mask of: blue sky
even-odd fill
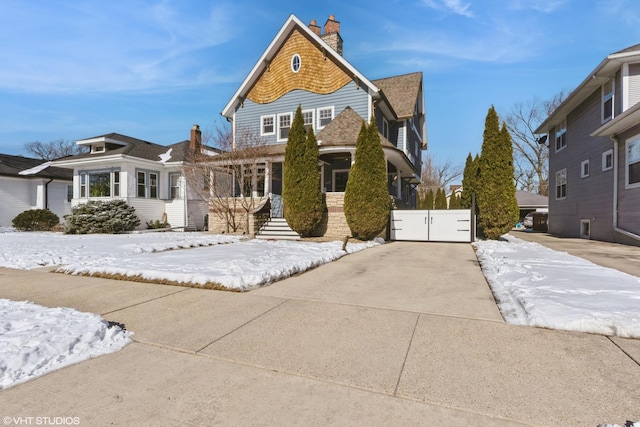
[[[321,27],[331,13],[340,21],[346,59],[370,80],[422,70],[424,75],[429,151],[436,159],[463,165],[468,152],[479,153],[487,109],[493,104],[502,117],[517,103],[535,98],[549,99],[562,90],[573,90],[607,55],[640,42],[640,2],[634,0],[427,0],[346,1],[180,0],[78,1],[0,0],[0,153],[24,155],[23,144],[30,141],[75,140],[115,132],[165,145],[187,139],[192,124],[199,124],[204,131],[212,131],[221,120],[219,114],[291,13],[308,23],[315,18]]]

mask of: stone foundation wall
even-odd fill
[[[237,212],[235,218],[236,223],[238,227],[235,233],[240,234],[244,233],[249,236],[254,236],[256,231],[255,228],[255,219],[253,214],[249,214],[249,230],[246,230],[246,212]],[[216,234],[227,233],[227,220],[219,217],[215,212],[211,211],[209,215],[209,232]],[[229,233],[234,233],[233,229],[229,229]]]
[[[342,239],[346,236],[351,236],[351,231],[347,223],[344,211],[344,193],[327,193],[324,195],[327,208],[327,211],[323,220],[322,226],[323,236],[331,238]]]

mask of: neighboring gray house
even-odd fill
[[[11,155],[0,154],[0,227],[11,227],[13,218],[25,210],[36,209],[49,209],[59,217],[62,223],[64,215],[70,213],[72,181],[72,171],[50,166],[51,162],[43,160]]]
[[[554,234],[636,245],[640,245],[640,43],[607,56],[538,128],[534,133],[547,134],[550,149],[549,172],[550,179],[549,194],[549,231]]]
[[[279,199],[282,191],[282,175],[284,156],[288,133],[297,107],[301,106],[306,125],[313,126],[320,150],[321,187],[327,201],[329,220],[326,234],[342,235],[346,223],[343,209],[344,193],[354,159],[356,140],[363,120],[369,123],[370,117],[375,117],[387,163],[389,193],[395,198],[398,206],[415,207],[417,202],[416,185],[420,182],[421,152],[427,145],[422,72],[374,80],[369,80],[343,57],[343,42],[340,33],[340,23],[331,15],[324,25],[324,32],[314,21],[308,26],[291,14],[221,113],[232,124],[234,137],[250,132],[261,137],[269,147],[269,154],[257,168],[254,190],[257,196],[271,200],[271,218],[282,216]],[[211,224],[212,231],[219,228],[222,224]]]
[[[190,139],[169,146],[165,146],[115,133],[108,134],[77,141],[78,145],[89,147],[88,153],[68,157],[52,162],[58,167],[72,170],[73,182],[71,204],[73,206],[93,200],[123,199],[134,208],[141,221],[139,228],[145,228],[147,221],[161,220],[166,219],[171,226],[186,229],[205,229],[208,212],[208,204],[191,191],[183,172],[183,166],[188,162],[190,150],[205,150],[212,155],[220,152],[210,147],[202,146],[200,128],[195,124],[191,130]]]

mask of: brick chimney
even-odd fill
[[[193,151],[199,151],[199,150],[201,146],[201,132],[199,126],[200,125],[194,124],[191,129],[190,136],[190,149]]]
[[[341,56],[343,55],[343,41],[340,35],[340,25],[339,21],[336,21],[334,15],[330,15],[324,26],[324,33],[325,34],[321,35],[322,40],[326,43]]]
[[[313,19],[310,24],[309,27],[316,35],[321,36],[321,29],[317,24],[316,20],[314,19]]]

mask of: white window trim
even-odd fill
[[[302,110],[303,118],[305,113],[311,113],[311,122],[312,123],[308,124],[315,128],[314,124],[315,122],[315,110],[313,109],[309,109],[307,110]],[[307,126],[306,122],[305,124],[305,128]]]
[[[101,199],[122,197],[122,174],[120,168],[112,168],[110,169],[105,169],[85,170],[79,171],[79,187],[78,198],[83,199]],[[109,196],[91,196],[90,193],[91,188],[90,181],[90,175],[109,174],[110,188],[110,192]],[[114,196],[115,186],[114,176],[117,171],[119,174],[119,194]],[[83,175],[85,180],[85,195],[82,197],[82,189],[83,185],[82,183]]]
[[[276,122],[276,116],[273,114],[269,115],[260,116],[260,136],[271,136],[276,134],[277,125]],[[270,132],[264,132],[264,119],[266,118],[272,118],[273,122],[273,131],[269,133]]]
[[[589,160],[588,159],[581,162],[580,172],[581,174],[581,178],[584,178],[589,177],[590,173],[590,172]],[[585,170],[585,165],[586,167],[586,173]]]
[[[322,126],[320,123],[321,118],[320,111],[326,110],[330,110],[331,112],[331,122],[335,117],[335,110],[334,106],[326,106],[328,107],[323,107],[317,108],[317,116],[316,114],[317,120],[317,125],[316,129],[319,130],[324,128],[326,126]]]
[[[567,124],[566,119],[563,119],[558,126],[554,127],[553,131],[554,139],[554,144],[555,152],[558,152],[566,148],[568,144],[567,137]],[[560,137],[564,136],[564,144],[559,147],[558,146],[558,137],[556,129],[559,128],[565,129],[564,130]]]
[[[92,145],[91,148],[91,153],[104,153],[105,151],[105,145],[103,144],[101,145]]]
[[[286,112],[288,113],[283,113],[277,114],[276,121],[277,121],[276,126],[276,137],[278,142],[284,142],[288,140],[288,136],[287,138],[281,138],[280,135],[280,117],[289,115],[290,119],[290,123],[289,128],[290,129],[293,122],[293,120],[294,116],[292,112]]]
[[[580,238],[589,239],[590,239],[590,233],[591,229],[590,224],[590,220],[588,219],[581,219],[580,222]],[[584,233],[585,227],[585,225],[587,225],[588,233]]]
[[[389,138],[389,123],[386,118],[383,117],[383,131],[382,133],[384,137],[388,140]]]
[[[609,92],[606,95],[604,92],[605,86],[610,82],[607,82],[601,86],[601,123],[606,123],[613,119],[615,115],[615,79],[611,79],[611,89],[610,96],[608,96]],[[611,116],[605,118],[604,113],[605,113],[604,106],[609,99],[611,99],[611,105],[612,103],[611,112]]]
[[[602,153],[602,171],[606,171],[614,169],[613,168],[613,150],[611,149]],[[607,167],[606,162],[607,164],[606,159],[609,156],[611,156],[611,166]]]
[[[629,182],[630,177],[629,176],[629,143],[637,141],[640,145],[640,134],[630,138],[625,141],[625,161],[624,165],[625,167],[625,189],[640,188],[640,182],[634,183]],[[637,161],[633,163],[638,163]]]
[[[136,169],[135,172],[135,194],[134,192],[136,198],[142,198],[156,200],[160,200],[161,198],[160,194],[161,184],[161,180],[159,171],[140,169]],[[145,177],[145,196],[143,197],[138,196],[138,173],[144,173]],[[156,175],[156,197],[151,197],[150,194],[151,183],[150,176],[152,174]]]
[[[291,71],[295,73],[297,73],[301,70],[302,62],[301,57],[300,55],[296,53],[297,54],[292,55],[291,61],[290,66],[291,64]],[[298,66],[297,71],[294,67],[294,63],[296,59],[297,57]]]
[[[567,169],[565,168],[556,172],[555,177],[555,184],[554,188],[555,194],[554,193],[556,201],[557,200],[565,200],[567,197],[567,180],[568,182],[567,175]],[[565,193],[563,197],[558,197],[557,189],[559,185],[558,184],[559,178],[558,180],[560,174],[564,174],[565,182],[564,181],[565,189]]]
[[[169,200],[181,200],[183,199],[181,177],[181,173],[177,172],[172,172],[168,174],[169,178],[168,181],[169,189],[168,196]],[[178,193],[177,197],[173,198],[172,197],[172,178],[173,178],[175,177],[177,178],[176,185],[177,190],[178,188]]]

